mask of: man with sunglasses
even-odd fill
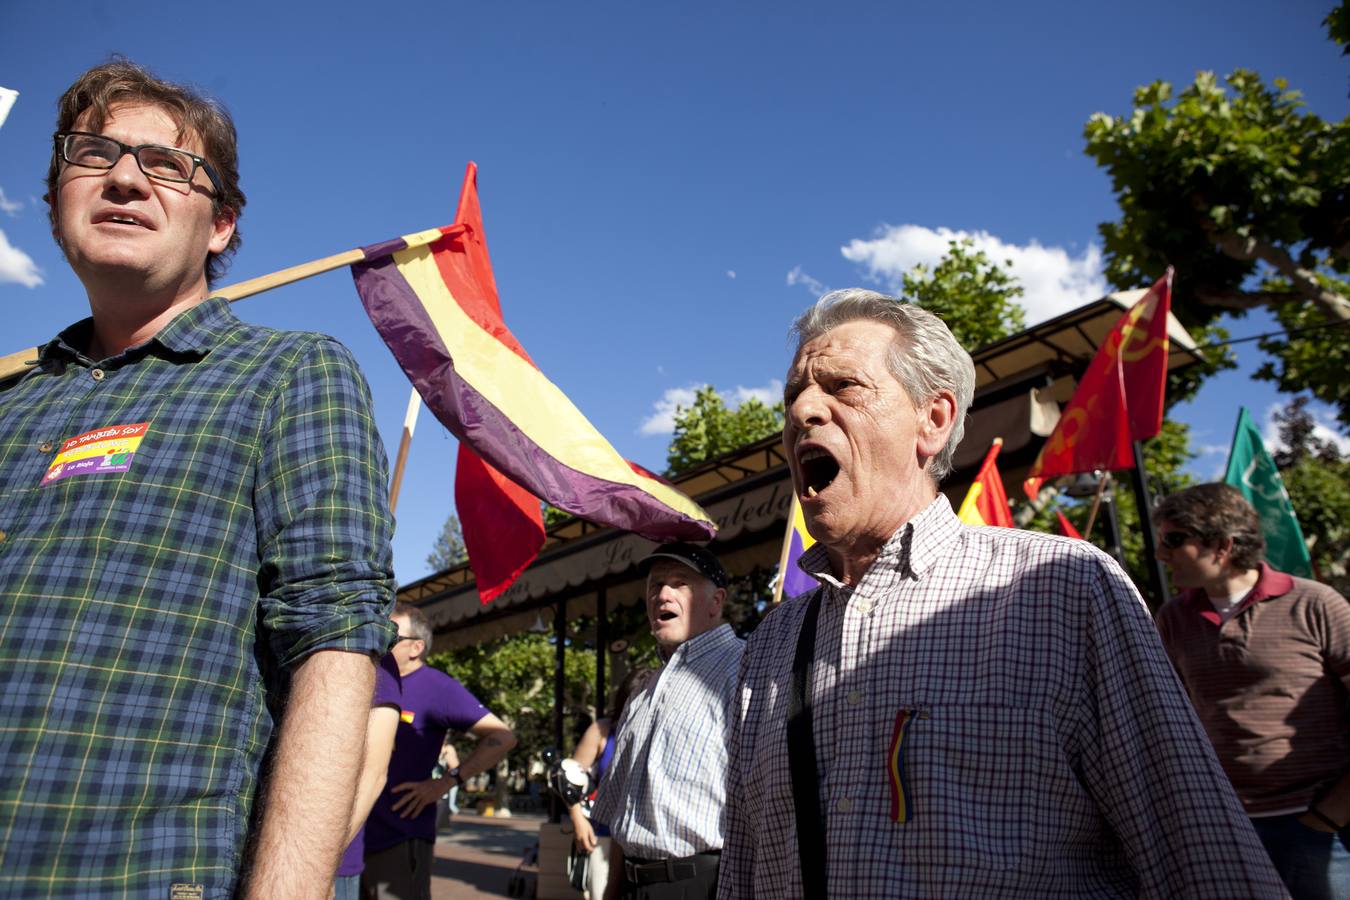
[[[1171,569],[1173,582],[1183,592],[1158,611],[1157,622],[1162,641],[1255,828],[1292,895],[1296,898],[1350,898],[1350,659],[1350,603],[1330,587],[1274,570],[1264,559],[1265,545],[1260,516],[1237,489],[1223,483],[1198,485],[1163,499],[1152,516],[1159,529],[1159,559]]]
[[[209,289],[239,241],[237,223],[246,199],[239,186],[235,127],[220,105],[121,59],[82,74],[61,98],[47,193],[53,234],[86,291],[92,315],[45,344],[29,369],[0,385],[0,655],[9,660],[0,692],[0,896],[327,897],[347,833],[378,659],[394,638],[386,457],[372,420],[368,389],[349,352],[327,337],[245,325]]]

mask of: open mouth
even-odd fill
[[[804,495],[811,499],[827,488],[839,473],[840,467],[838,463],[828,451],[820,448],[809,448],[800,455],[799,464],[804,483]]]
[[[667,610],[659,613],[657,617],[658,621],[665,622],[674,620],[678,618],[678,614],[673,611]]]

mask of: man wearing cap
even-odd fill
[[[615,844],[606,896],[655,900],[715,896],[724,831],[728,740],[734,713],[737,674],[744,643],[722,619],[728,577],[716,557],[704,548],[673,542],[659,547],[642,562],[647,571],[646,606],[650,627],[664,661],[662,669],[627,704],[619,725],[614,759],[599,788],[594,815],[609,824]]]

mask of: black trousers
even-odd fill
[[[716,900],[719,865],[719,854],[710,853],[688,858],[694,865],[696,872],[694,876],[677,881],[660,881],[637,884],[630,880],[626,871],[619,896],[625,900]],[[626,861],[638,864],[649,863],[653,860],[634,859]]]

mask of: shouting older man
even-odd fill
[[[786,382],[784,443],[796,493],[817,543],[799,563],[821,586],[773,611],[751,637],[742,671],[741,718],[733,741],[721,897],[1279,897],[1283,891],[1178,684],[1138,593],[1111,559],[1085,542],[959,522],[936,484],[949,470],[973,393],[974,365],[941,320],[921,309],[872,292],[851,289],[827,295],[795,323],[799,344]]]
[[[728,579],[719,561],[706,549],[683,542],[661,545],[643,563],[648,566],[646,596],[648,620],[664,662],[662,669],[629,699],[615,731],[613,761],[601,782],[594,814],[599,820],[609,822],[614,842],[605,900],[621,896],[638,900],[689,900],[715,896],[724,833],[728,739],[735,705],[737,673],[744,643],[722,619]]]

